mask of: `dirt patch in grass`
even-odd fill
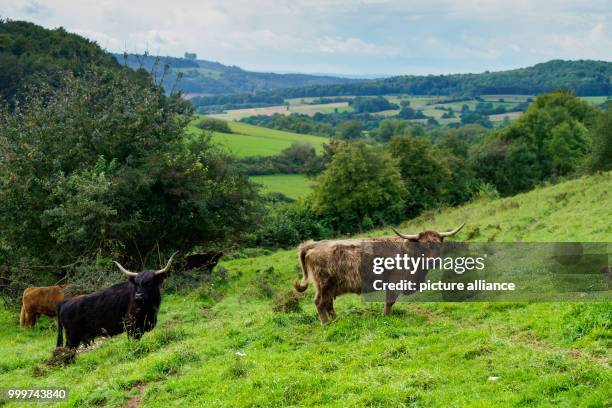
[[[123,403],[123,408],[136,408],[140,406],[142,402],[142,392],[146,386],[146,384],[142,383],[137,383],[134,388],[137,390],[137,395],[136,395],[128,400],[124,405]]]

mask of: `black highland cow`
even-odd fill
[[[130,272],[118,263],[114,262],[123,273],[130,278],[126,282],[117,284],[105,289],[89,294],[79,296],[60,302],[57,309],[58,325],[57,347],[63,347],[63,329],[66,333],[66,348],[78,348],[81,343],[88,344],[99,336],[112,336],[127,331],[129,336],[138,339],[146,332],[151,330],[156,326],[157,316],[161,301],[161,286],[169,271],[175,253],[171,257],[164,268],[159,270],[146,270],[139,273]]]

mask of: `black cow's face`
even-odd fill
[[[139,273],[134,273],[124,268],[121,264],[116,261],[113,261],[122,272],[124,274],[129,277],[129,283],[132,287],[133,291],[134,300],[137,305],[142,307],[151,306],[159,307],[161,299],[160,287],[169,272],[172,261],[177,253],[176,251],[170,258],[164,268],[157,270],[146,270]]]
[[[160,289],[166,275],[165,273],[159,274],[155,274],[155,271],[150,271],[148,270],[140,272],[137,276],[133,276],[129,278],[129,282],[134,286],[134,301],[140,306],[158,302],[161,296]]]

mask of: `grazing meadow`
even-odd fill
[[[271,175],[252,176],[251,179],[256,182],[262,185],[264,192],[279,192],[290,198],[295,199],[302,198],[308,195],[311,190],[311,180],[303,174],[275,174]]]
[[[404,407],[575,406],[605,407],[612,401],[610,361],[612,306],[608,303],[398,303],[388,317],[381,316],[381,303],[365,303],[356,295],[340,296],[336,301],[337,321],[321,327],[315,315],[312,284],[304,296],[292,293],[291,285],[300,275],[295,249],[237,253],[225,258],[200,287],[187,293],[167,293],[162,303],[157,327],[137,342],[123,335],[97,341],[91,349],[79,352],[76,363],[65,367],[45,364],[55,345],[55,323],[45,317],[32,329],[18,328],[18,310],[13,304],[0,307],[0,347],[4,352],[0,367],[0,385],[20,387],[68,387],[69,400],[49,406],[144,406],[148,407],[195,406],[258,407],[283,406],[336,406]],[[428,228],[443,230],[467,222],[458,240],[509,242],[580,241],[607,241],[612,234],[612,213],[608,196],[612,187],[612,173],[607,172],[566,182],[503,199],[481,199],[461,207],[426,213],[399,226],[402,231],[418,231]],[[390,228],[367,233],[371,236],[390,235]]]
[[[285,131],[265,128],[239,122],[228,122],[230,128],[233,133],[212,132],[212,140],[216,143],[224,147],[238,157],[255,156],[270,156],[278,154],[292,144],[297,142],[311,144],[318,152],[322,152],[322,145],[328,142],[327,138],[319,136],[299,134]],[[196,126],[201,116],[192,122],[188,130],[191,135],[197,137],[203,133]]]

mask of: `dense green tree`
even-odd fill
[[[436,145],[451,152],[451,153],[464,159],[468,158],[470,146],[474,145],[482,141],[482,140],[489,130],[481,125],[466,125],[461,127],[453,129],[446,129],[436,140]]]
[[[590,167],[594,170],[598,170],[605,171],[612,170],[612,106],[607,106],[609,107],[600,114],[592,133],[592,155],[590,161]]]
[[[338,138],[345,140],[353,140],[358,139],[362,137],[363,127],[361,121],[357,120],[348,120],[350,121],[342,122],[338,127]]]
[[[410,217],[418,215],[422,210],[433,208],[444,202],[446,189],[451,178],[451,173],[446,161],[447,154],[442,154],[427,140],[421,137],[395,136],[388,146],[390,154],[398,161],[402,180],[406,189],[405,214]]]
[[[385,222],[397,222],[401,216],[406,192],[396,163],[388,153],[384,152],[381,148],[369,146],[363,142],[343,143],[335,153],[331,162],[323,173],[315,179],[313,191],[314,207],[318,214],[328,219],[330,223],[336,230],[348,232],[370,227]]]
[[[590,147],[589,133],[585,126],[576,120],[570,120],[562,123],[552,129],[551,136],[548,148],[552,158],[553,174],[563,176],[570,174],[579,168]]]
[[[470,124],[475,124],[483,126],[488,128],[492,127],[492,124],[488,117],[489,116],[484,115],[477,111],[472,111],[468,110],[462,110],[461,119],[461,123],[465,125]]]
[[[381,96],[375,97],[362,97],[358,96],[351,100],[349,104],[355,112],[362,113],[370,113],[383,111],[388,110],[397,109],[398,105],[391,103],[385,98]]]
[[[397,116],[399,118],[408,120],[419,119],[424,119],[427,117],[420,110],[416,110],[407,105],[403,107],[400,111]]]
[[[78,35],[69,33],[63,28],[50,30],[28,22],[20,21],[0,20],[0,100],[13,104],[18,92],[26,85],[34,81],[47,83],[54,86],[60,83],[63,75],[67,72],[79,77],[91,66],[103,67],[110,70],[125,70],[131,77],[138,77],[144,82],[148,82],[150,78],[143,72],[138,72],[122,68],[112,56],[101,48],[97,44]]]
[[[391,119],[386,119],[381,121],[379,126],[374,133],[374,137],[381,142],[388,142],[393,136],[398,135],[404,134],[408,129],[408,122],[403,120]]]
[[[123,71],[96,71],[77,78],[69,74],[55,87],[38,86],[24,96],[25,103],[11,111],[5,107],[0,114],[0,222],[3,226],[0,239],[11,244],[11,255],[48,264],[67,264],[99,254],[145,260],[154,248],[189,249],[196,244],[209,244],[235,238],[238,233],[253,228],[256,214],[257,195],[247,177],[237,169],[232,158],[217,151],[206,137],[186,142],[184,129],[190,119],[190,110],[180,98],[164,96],[157,86],[133,82]]]
[[[197,123],[197,127],[203,130],[226,133],[233,133],[227,121],[211,117],[205,117]]]
[[[590,131],[597,116],[597,111],[587,103],[578,99],[569,91],[558,91],[539,96],[525,113],[517,121],[486,138],[479,146],[475,147],[471,159],[475,170],[480,178],[494,185],[502,195],[508,195],[533,188],[539,182],[552,181],[558,177],[579,173],[583,167],[589,154],[591,141]]]

